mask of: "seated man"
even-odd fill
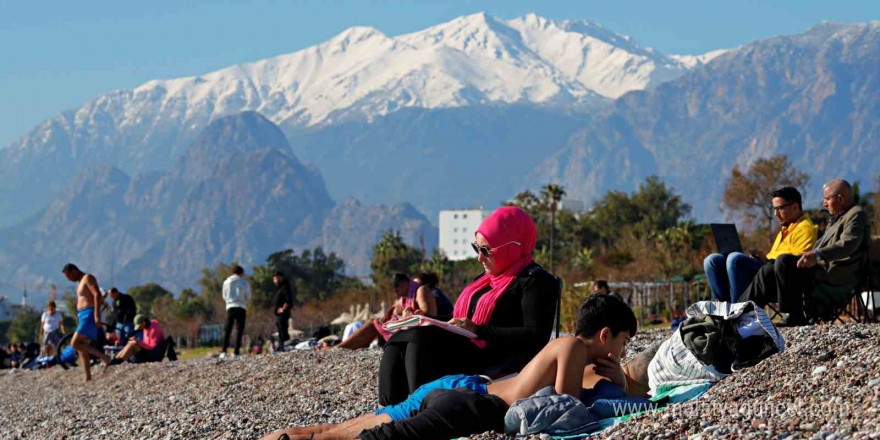
[[[867,215],[861,207],[855,206],[852,187],[848,182],[842,179],[835,179],[824,185],[823,206],[829,211],[831,218],[825,232],[812,249],[800,256],[784,254],[777,257],[773,265],[763,266],[740,299],[742,301],[753,301],[763,308],[768,302],[778,302],[781,311],[790,314],[781,325],[805,325],[808,321],[803,308],[805,293],[810,294],[816,282],[840,288],[851,286],[857,281],[856,277],[864,261],[870,237],[870,223]]]
[[[578,313],[576,336],[559,338],[552,341],[533,358],[516,377],[489,383],[480,376],[452,375],[426,384],[417,389],[407,400],[339,424],[294,428],[269,434],[264,438],[273,440],[290,438],[343,439],[359,438],[364,439],[448,439],[492,430],[503,431],[505,412],[516,400],[530,396],[546,386],[554,386],[556,393],[580,396],[585,378],[585,368],[595,361],[599,374],[605,369],[614,369],[617,360],[624,354],[626,344],[636,331],[637,322],[633,313],[625,303],[607,295],[591,295],[581,306]],[[602,361],[607,356],[612,362]],[[589,380],[595,383],[596,379],[591,376]]]
[[[626,300],[620,293],[616,292],[612,292],[608,283],[606,280],[596,280],[593,285],[593,290],[592,288],[594,294],[607,294],[617,298],[631,306],[631,300],[632,296],[630,294]]]
[[[164,340],[164,333],[157,319],[148,320],[146,316],[142,315],[137,315],[134,320],[136,332],[142,332],[142,337],[140,341],[134,337],[130,337],[126,345],[115,357],[122,361],[129,361],[131,357],[144,351],[148,352],[157,348]]]
[[[726,256],[716,253],[710,255],[704,259],[704,270],[714,298],[719,301],[739,302],[740,297],[762,266],[773,266],[773,260],[782,254],[800,255],[812,249],[817,239],[817,228],[802,209],[802,197],[798,190],[792,187],[784,187],[772,193],[772,205],[774,215],[781,227],[766,258],[754,257],[738,252],[733,252]]]

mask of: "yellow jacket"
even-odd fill
[[[786,226],[783,226],[775,239],[770,252],[766,255],[767,259],[774,259],[783,254],[799,255],[811,250],[817,241],[818,233],[818,229],[807,215],[803,214],[798,220]]]

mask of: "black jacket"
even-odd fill
[[[556,278],[537,264],[533,263],[522,270],[512,284],[498,300],[487,325],[477,327],[476,332],[478,338],[488,342],[490,349],[506,352],[518,352],[535,354],[545,346],[551,335],[554,319],[559,285]],[[469,318],[473,316],[479,298],[491,289],[487,286],[472,297],[468,313]]]
[[[137,312],[135,302],[131,296],[123,293],[120,293],[113,303],[113,308],[116,315],[116,320],[121,323],[126,323],[133,322]]]
[[[277,286],[274,303],[274,313],[277,315],[289,315],[293,304],[293,289],[289,281],[284,280]],[[288,304],[288,309],[283,313],[278,313],[278,308],[282,307],[285,303]]]

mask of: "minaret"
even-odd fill
[[[23,287],[22,303],[22,307],[23,309],[27,308],[27,292],[26,287]]]

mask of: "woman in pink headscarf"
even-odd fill
[[[379,404],[389,405],[401,402],[419,386],[448,374],[479,374],[489,372],[496,374],[519,371],[548,341],[552,330],[558,287],[555,277],[536,264],[531,255],[535,245],[537,234],[534,222],[521,208],[504,207],[495,211],[480,224],[472,245],[485,272],[464,289],[456,302],[451,323],[474,332],[478,337],[470,339],[436,327],[419,327],[396,333],[387,342],[380,367],[379,382]]]

